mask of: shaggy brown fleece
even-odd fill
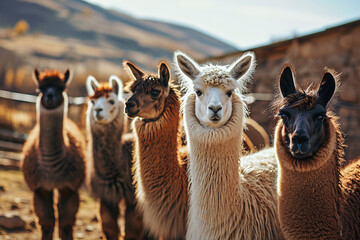
[[[64,122],[64,142],[67,150],[63,160],[66,162],[66,166],[62,165],[60,171],[52,172],[51,174],[43,171],[41,164],[39,164],[39,160],[41,157],[39,150],[39,137],[40,127],[38,123],[30,133],[28,138],[24,145],[23,150],[24,156],[22,160],[22,168],[26,182],[31,190],[35,190],[36,188],[43,187],[49,190],[56,188],[60,188],[67,187],[75,191],[80,187],[84,180],[85,176],[84,151],[85,147],[85,142],[81,133],[75,123],[66,118]]]
[[[360,156],[358,158],[352,161],[346,166],[341,170],[341,182],[343,197],[342,206],[343,204],[343,212],[341,216],[343,227],[343,235],[345,239],[360,239]]]
[[[340,171],[340,166],[343,160],[344,151],[343,138],[338,125],[337,118],[328,113],[328,118],[326,124],[326,134],[325,141],[322,146],[314,156],[304,161],[294,159],[288,151],[284,143],[283,132],[283,126],[281,120],[277,125],[275,132],[275,145],[279,166],[278,186],[279,208],[279,215],[280,223],[286,239],[359,239],[360,223],[360,162],[355,161]]]
[[[183,160],[185,153],[180,154],[179,149],[181,145],[179,130],[179,110],[180,106],[178,93],[170,87],[169,95],[165,101],[165,108],[163,114],[156,120],[152,121],[135,118],[132,125],[135,136],[134,165],[133,168],[136,187],[136,194],[139,208],[143,213],[143,218],[144,224],[148,227],[151,234],[157,237],[163,237],[167,239],[176,239],[185,237],[188,206],[188,197],[187,190],[188,186],[187,175],[187,163]]]

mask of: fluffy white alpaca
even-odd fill
[[[184,112],[184,122],[190,157],[188,170],[190,185],[189,189],[190,193],[188,221],[187,239],[278,239],[282,237],[277,216],[277,199],[275,190],[276,164],[273,149],[264,150],[252,155],[241,158],[242,135],[246,113],[246,107],[241,94],[254,71],[255,61],[253,53],[246,53],[239,59],[229,66],[214,65],[210,64],[201,66],[185,54],[178,52],[174,56],[179,76],[187,92],[184,98],[183,108]]]

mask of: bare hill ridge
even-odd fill
[[[57,59],[63,61],[73,61],[104,60],[118,64],[125,58],[130,58],[146,67],[153,67],[155,59],[171,59],[173,51],[179,49],[190,53],[197,58],[218,55],[235,51],[235,48],[207,35],[186,27],[157,21],[143,20],[118,12],[105,9],[81,0],[0,0],[0,29],[13,28],[21,18],[29,24],[28,34],[11,39],[0,37],[0,46],[21,54],[25,53],[40,58]]]

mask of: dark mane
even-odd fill
[[[276,117],[278,111],[285,106],[291,107],[292,108],[296,108],[300,110],[307,110],[311,109],[316,105],[318,98],[314,91],[309,89],[305,90],[300,90],[298,89],[296,93],[291,94],[284,98],[281,94],[282,93],[278,93],[273,102],[271,107]]]
[[[42,81],[52,79],[57,79],[63,81],[64,81],[65,75],[58,70],[45,70],[42,72],[40,72],[39,77],[39,81]]]
[[[153,87],[154,86],[161,86],[161,83],[158,77],[157,76],[148,74],[149,75],[145,75],[143,78],[134,80],[129,82],[128,83],[125,88],[125,90],[130,91],[134,93],[136,90],[139,91],[147,93],[149,93]]]
[[[280,92],[277,93],[270,107],[273,111],[276,117],[278,111],[285,106],[296,108],[300,110],[308,110],[314,107],[318,100],[317,91],[320,87],[319,84],[310,84],[308,88],[306,89],[301,88],[300,90],[298,86],[296,93],[291,94],[284,98]],[[333,69],[326,67],[324,69],[324,74],[327,72],[331,73],[335,79],[336,84],[336,88],[334,96],[339,88],[340,82],[340,75]],[[284,66],[289,66],[293,69],[296,69],[290,64]]]
[[[54,86],[62,88],[65,88],[66,86],[65,79],[65,75],[58,70],[45,70],[42,72],[40,72],[38,78],[39,82],[39,86],[40,88],[45,87]]]

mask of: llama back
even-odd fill
[[[278,168],[276,159],[275,150],[274,148],[267,148],[253,154],[241,157],[240,164],[242,167],[240,173],[245,177],[254,178],[254,176],[258,178],[262,181],[266,181],[269,186],[273,186],[275,191],[276,187],[274,179],[276,179],[277,171]]]
[[[360,239],[360,229],[359,225],[360,221],[360,163],[360,156],[358,158],[352,161],[343,169],[341,173],[343,177],[341,179],[341,184],[343,192],[343,199],[344,213],[342,217],[343,227],[343,235],[348,239]]]
[[[254,238],[259,237],[259,239],[281,239],[283,238],[278,218],[277,203],[276,184],[277,168],[277,163],[275,155],[275,150],[272,148],[268,148],[253,154],[241,158],[240,163],[241,166],[240,173],[244,180],[243,184],[244,188],[248,190],[248,196],[244,196],[248,201],[248,207],[253,206],[244,211],[247,216],[263,216],[263,219],[253,219],[258,225],[251,224],[256,227],[253,229],[248,228],[249,233],[254,232]],[[250,237],[250,234],[246,235]]]

